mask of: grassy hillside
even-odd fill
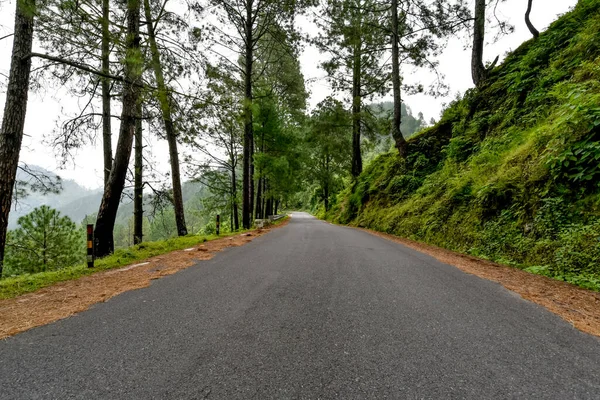
[[[536,40],[528,41],[510,55],[503,64],[495,69],[485,87],[467,92],[463,99],[452,104],[437,125],[421,132],[409,141],[410,155],[406,160],[400,160],[395,151],[380,156],[370,163],[356,182],[338,197],[338,202],[327,217],[340,223],[349,223],[399,235],[501,262],[600,291],[600,0],[580,0],[575,9],[558,20]]]

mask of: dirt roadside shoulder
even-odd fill
[[[555,280],[485,260],[399,237],[362,228],[356,228],[377,236],[402,244],[408,247],[431,256],[442,262],[453,266],[467,273],[496,282],[526,299],[544,307],[582,331],[600,337],[600,293],[581,288],[568,283]]]
[[[124,292],[149,286],[151,281],[170,275],[194,265],[199,261],[208,260],[225,248],[241,246],[264,234],[288,224],[288,220],[268,228],[250,231],[239,235],[208,241],[187,249],[164,254],[117,269],[108,270],[46,287],[37,291],[13,298],[0,300],[0,340],[35,327],[48,324],[68,317],[88,309],[91,305],[105,301]]]

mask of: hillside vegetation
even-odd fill
[[[368,227],[511,265],[596,290],[600,289],[600,0],[581,0],[574,10],[563,16],[537,38],[525,43],[507,57],[503,65],[495,68],[484,86],[470,91],[448,108],[438,124],[421,132],[408,141],[409,156],[404,160],[394,151],[381,155],[372,161],[358,178],[342,192],[326,217],[336,222]]]

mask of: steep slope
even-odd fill
[[[485,88],[470,91],[448,108],[437,125],[418,134],[409,141],[410,155],[406,160],[399,159],[396,152],[383,154],[370,163],[355,183],[339,196],[338,203],[327,217],[341,223],[349,223],[403,236],[512,265],[595,289],[600,289],[600,0],[580,0],[575,9],[558,20],[536,40],[528,41],[510,55],[503,64],[495,69]]]

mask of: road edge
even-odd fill
[[[64,319],[85,311],[95,304],[102,303],[122,293],[147,287],[155,280],[171,275],[210,259],[226,248],[242,246],[261,236],[287,225],[292,217],[288,215],[283,221],[263,229],[256,229],[236,235],[199,243],[193,247],[163,254],[143,260],[139,260],[132,264],[116,269],[107,270],[61,282],[16,297],[0,300],[0,340],[4,340],[19,333]]]
[[[334,223],[320,219],[322,221],[334,225],[360,230],[370,234],[405,246],[419,252],[430,256],[443,263],[454,267],[466,273],[497,283],[527,300],[543,307],[564,320],[580,331],[600,338],[600,293],[579,287],[569,283],[560,281],[547,277],[533,274],[519,269],[450,250],[404,238],[398,236],[369,229]]]

